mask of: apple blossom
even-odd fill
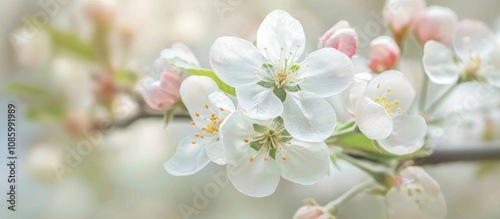
[[[233,37],[222,37],[216,40],[210,49],[210,62],[217,76],[226,83],[236,88],[236,96],[239,104],[252,118],[264,120],[272,119],[278,116],[283,117],[284,125],[290,134],[299,140],[321,141],[330,136],[336,126],[335,112],[323,98],[342,92],[351,84],[353,76],[353,66],[349,58],[341,52],[332,48],[324,48],[307,55],[303,61],[299,63],[298,60],[304,50],[305,36],[301,24],[287,13],[280,10],[276,10],[267,15],[257,32],[257,47],[245,40]]]
[[[430,40],[434,40],[442,43],[446,45],[451,44],[454,31],[458,22],[458,18],[455,12],[449,8],[438,6],[430,6],[418,15],[414,22],[413,27],[415,35],[420,43],[424,44]]]
[[[154,110],[163,111],[170,109],[175,104],[179,101],[179,88],[185,74],[182,70],[168,63],[168,61],[172,59],[180,59],[189,64],[195,66],[199,66],[197,59],[192,53],[186,45],[177,43],[172,45],[173,48],[165,49],[161,52],[161,56],[155,60],[149,73],[142,81],[142,94],[146,103]]]
[[[319,206],[315,206],[308,205],[304,206],[303,206],[297,210],[293,217],[293,219],[335,219],[335,217],[330,214],[326,210]]]
[[[358,38],[357,34],[353,28],[351,28],[348,22],[344,20],[338,22],[323,35],[320,39],[319,48],[331,47],[336,49],[342,52],[346,55],[351,58],[355,53],[357,48],[358,42]]]
[[[400,172],[396,185],[389,190],[386,195],[387,215],[388,219],[398,219],[402,218],[409,219],[440,219],[445,218],[447,210],[445,201],[439,185],[425,172],[423,168],[411,166],[406,168]]]
[[[500,88],[500,65],[495,54],[496,43],[494,35],[490,29],[483,23],[479,21],[469,20],[464,20],[458,26],[453,38],[453,51],[443,44],[432,40],[427,42],[424,47],[423,65],[426,73],[430,80],[437,84],[447,85],[456,83],[458,81],[465,81],[474,80],[487,83]]]
[[[330,165],[329,152],[327,145],[323,142],[310,142],[302,141],[291,136],[283,125],[281,117],[271,120],[255,120],[245,116],[242,112],[238,111],[228,117],[225,123],[221,128],[223,142],[226,154],[227,162],[228,176],[233,185],[241,192],[247,195],[255,197],[264,197],[273,193],[277,187],[280,179],[280,174],[284,178],[293,182],[305,185],[310,185],[318,182],[328,173]],[[239,171],[230,171],[235,169]]]
[[[180,88],[180,95],[193,120],[190,124],[200,128],[200,132],[189,135],[180,141],[176,153],[163,165],[171,175],[189,175],[198,171],[208,164],[209,160],[222,165],[226,163],[222,142],[220,138],[219,131],[226,117],[235,111],[235,107],[230,98],[220,91],[217,85],[212,79],[202,76],[189,76],[182,84]]]
[[[397,42],[401,42],[406,36],[408,29],[416,16],[422,11],[423,11],[426,6],[425,0],[387,0],[385,3],[383,13],[384,19],[386,23],[389,27],[395,38]]]
[[[370,55],[368,63],[368,67],[374,72],[377,73],[392,69],[396,64],[399,58],[400,54],[400,50],[398,46],[394,40],[390,37],[386,36],[380,36],[373,40],[370,44]]]
[[[390,70],[377,75],[367,82],[361,82],[352,88],[350,92],[351,109],[356,118],[356,122],[361,132],[371,139],[377,140],[377,143],[383,148],[391,153],[400,155],[414,152],[422,147],[427,128],[425,120],[419,115],[411,115],[407,113],[415,98],[415,92],[407,78],[401,72],[394,70]]]

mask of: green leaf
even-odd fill
[[[123,86],[132,85],[137,81],[137,76],[135,73],[135,72],[127,70],[118,70],[114,75],[115,81],[120,85],[125,85]]]
[[[62,119],[66,115],[66,111],[64,107],[61,105],[43,105],[41,106],[31,106],[27,109],[26,113],[26,117],[29,119],[34,120],[55,119]]]
[[[271,157],[276,160],[275,155],[276,157],[276,148],[272,148],[269,152],[270,157]]]
[[[168,125],[171,120],[173,116],[173,113],[177,107],[175,106],[171,107],[169,108],[171,109],[166,110],[164,114],[164,128]]]
[[[273,92],[282,102],[284,102],[286,98],[286,94],[285,90],[281,88],[282,89],[274,89]]]
[[[258,124],[253,124],[253,127],[254,131],[259,132],[257,133],[262,133],[268,130],[266,126]]]
[[[288,91],[295,92],[302,90],[301,89],[299,85],[298,85],[291,87],[289,86],[285,87]]]
[[[376,160],[388,160],[397,158],[398,156],[385,151],[378,148],[374,146],[373,141],[361,133],[355,132],[350,132],[352,133],[347,133],[336,138],[332,144],[339,146],[346,150],[360,155],[369,157]]]
[[[249,144],[251,148],[256,149],[254,150],[259,151],[262,147],[262,146],[259,142],[259,140],[255,141],[250,142],[250,144]]]
[[[262,66],[261,66],[264,71],[269,75],[274,75],[276,71],[274,67],[271,63],[267,62],[265,63],[263,63]]]
[[[76,33],[63,30],[53,27],[48,27],[46,29],[50,36],[53,44],[57,50],[61,50],[69,52],[82,58],[85,60],[93,62],[97,60],[97,56],[92,47],[89,43],[84,42]]]
[[[171,59],[165,60],[170,64],[174,66],[184,70],[194,75],[203,76],[209,77],[210,78],[215,81],[219,88],[224,92],[233,96],[235,96],[235,89],[222,81],[217,76],[213,70],[207,69],[198,68],[198,67],[186,62],[186,61],[179,58],[173,58]]]

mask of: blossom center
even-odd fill
[[[224,120],[224,118],[221,118],[210,108],[208,103],[207,102],[204,106],[205,108],[205,112],[199,113],[201,112],[195,112],[194,115],[199,118],[201,118],[206,121],[208,121],[207,125],[201,126],[197,126],[201,128],[201,133],[196,133],[195,135],[197,138],[204,139],[206,134],[207,135],[217,135],[221,124]],[[192,120],[191,125],[192,125],[196,126],[196,122]],[[219,108],[220,113],[221,112],[225,110],[222,108]],[[208,114],[211,116],[204,116]],[[194,145],[197,142],[193,142]]]
[[[376,103],[383,107],[390,116],[393,117],[394,115],[394,113],[402,113],[402,108],[397,106],[400,104],[400,101],[396,99],[397,100],[388,100],[387,96],[390,92],[391,94],[391,87],[386,87],[385,91],[382,95],[378,96],[375,96],[374,101]],[[378,85],[377,83],[377,89],[382,89],[381,86],[380,82]]]
[[[287,159],[283,152],[283,145],[289,142],[292,138],[283,126],[281,118],[279,118],[274,124],[273,126],[269,127],[258,124],[253,125],[255,131],[259,133],[259,134],[253,137],[251,141],[248,139],[243,139],[244,143],[249,143],[249,146],[257,151],[253,156],[249,157],[249,162],[253,162],[256,156],[260,153],[265,153],[264,160],[266,161],[270,158],[276,159],[277,152],[280,152],[282,161]]]
[[[421,210],[424,206],[422,205],[429,203],[430,199],[429,195],[427,194],[421,185],[417,184],[407,184],[403,186],[402,189],[404,189],[409,198],[413,200]]]

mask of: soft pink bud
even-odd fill
[[[177,74],[172,72],[167,71],[162,73],[159,80],[156,80],[151,77],[147,78],[143,83],[143,95],[146,102],[150,107],[156,110],[164,111],[170,108],[171,106],[179,101],[179,90],[182,79]]]
[[[386,36],[380,36],[373,40],[370,44],[370,59],[368,63],[369,68],[374,72],[379,73],[391,69],[396,63],[400,55],[400,50],[398,46],[394,40],[390,37]]]
[[[406,32],[416,16],[425,9],[426,5],[425,0],[387,0],[384,6],[383,16],[386,23],[392,31],[393,35],[398,42],[401,42],[406,35]]]
[[[358,43],[358,39],[357,34],[354,29],[350,27],[348,21],[341,20],[326,32],[320,39],[320,48],[331,47],[336,49],[347,55],[348,57],[352,57],[355,53],[357,48]]]
[[[417,17],[414,22],[413,28],[416,36],[420,43],[424,44],[430,40],[435,40],[447,45],[451,43],[452,39],[458,20],[456,13],[452,10],[448,8],[439,6],[431,6],[426,9],[421,13]]]
[[[298,209],[293,218],[294,219],[333,219],[334,217],[324,210],[319,206],[315,206],[307,205]]]

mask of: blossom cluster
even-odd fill
[[[309,185],[319,182],[330,170],[332,157],[340,152],[331,148],[341,147],[344,153],[361,151],[351,148],[367,147],[396,159],[401,156],[410,156],[423,150],[427,132],[426,114],[418,100],[425,103],[425,94],[419,94],[405,73],[398,70],[398,63],[403,51],[404,41],[411,32],[423,47],[422,63],[430,84],[449,85],[474,80],[488,86],[500,86],[499,50],[495,37],[489,28],[479,21],[467,20],[460,21],[451,9],[438,6],[426,7],[425,0],[387,0],[384,11],[384,19],[393,36],[380,36],[371,41],[368,60],[357,54],[358,40],[356,30],[346,21],[340,21],[319,38],[318,49],[305,54],[306,38],[301,23],[285,11],[277,10],[267,15],[260,26],[254,42],[235,37],[220,37],[213,44],[209,53],[211,69],[201,69],[197,61],[187,47],[177,44],[163,51],[161,57],[156,61],[150,74],[143,82],[143,94],[147,104],[153,109],[167,111],[179,105],[185,106],[197,131],[180,141],[175,154],[163,165],[169,174],[182,176],[194,174],[211,162],[226,166],[229,178],[236,189],[252,197],[270,196],[276,189],[281,177],[294,183]],[[443,218],[446,214],[446,206],[438,184],[421,168],[409,165],[382,172],[382,177],[364,168],[383,189],[387,204],[387,213],[390,218],[424,218]],[[321,207],[313,204],[300,209],[294,218],[333,218],[335,207]],[[348,115],[343,119],[338,118],[337,111]],[[356,155],[372,157],[363,150]]]

